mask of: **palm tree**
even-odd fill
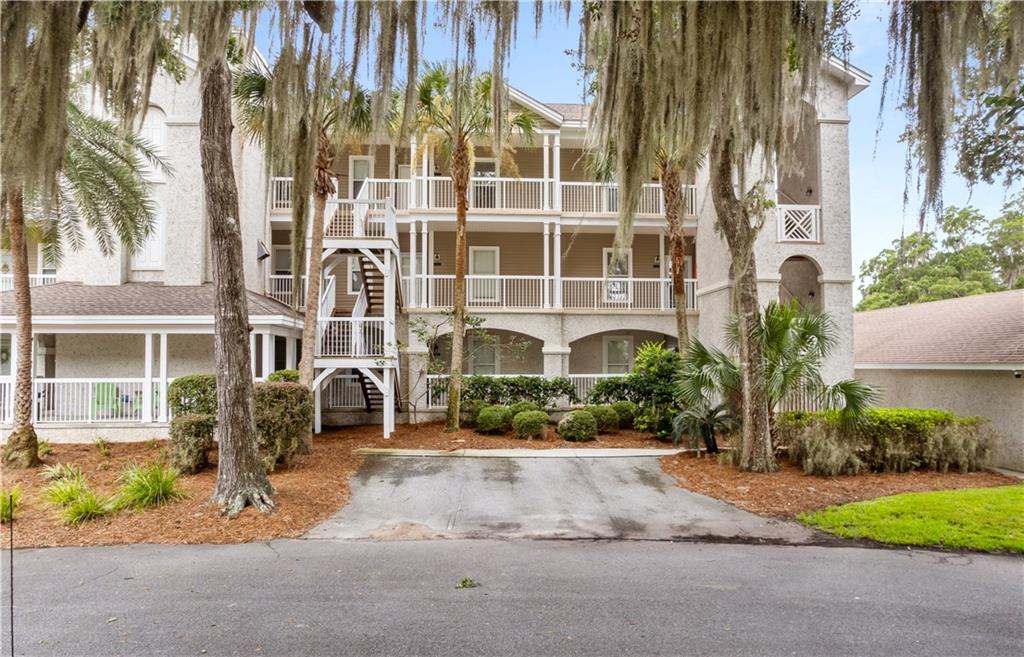
[[[537,123],[535,116],[527,110],[511,110],[501,123],[503,134],[494,134],[492,75],[488,73],[476,75],[468,67],[458,67],[452,72],[442,63],[427,66],[418,84],[414,130],[422,143],[440,147],[448,158],[456,205],[455,277],[453,296],[453,326],[446,431],[459,429],[459,423],[464,349],[467,253],[466,221],[469,184],[475,140],[489,139],[500,147],[503,171],[516,171],[508,139],[512,133],[522,134],[527,140],[532,139]]]
[[[752,332],[752,339],[760,348],[763,358],[762,370],[764,374],[769,412],[769,428],[774,438],[775,430],[775,407],[790,394],[803,393],[813,396],[821,407],[839,410],[842,421],[853,423],[859,420],[869,406],[876,402],[878,394],[872,387],[856,379],[842,380],[827,386],[821,378],[822,364],[839,342],[834,322],[826,312],[802,308],[794,301],[787,304],[771,302],[760,314]],[[717,349],[707,347],[694,337],[687,348],[682,367],[676,382],[676,397],[683,407],[707,408],[715,401],[725,402],[736,415],[740,415],[742,400],[741,365],[732,357]],[[727,336],[730,348],[735,349],[739,340],[740,322],[735,316],[728,324]]]
[[[685,208],[685,199],[683,188],[684,159],[662,144],[655,153],[655,166],[661,185],[666,223],[666,230],[669,240],[672,286],[679,349],[690,342],[686,314],[685,279],[687,274],[684,270],[684,255],[686,240],[683,230],[683,216]]]
[[[703,403],[680,412],[673,418],[672,427],[673,445],[677,447],[683,433],[693,437],[695,448],[699,449],[698,439],[702,439],[709,454],[716,454],[720,452],[715,436],[731,432],[739,425],[737,418],[730,410],[728,404],[724,403],[713,406],[707,403]]]
[[[58,192],[53,214],[41,207],[38,198],[26,197],[21,186],[13,185],[4,190],[3,216],[0,231],[9,243],[13,261],[15,302],[18,331],[18,345],[12,431],[2,452],[2,463],[9,467],[33,467],[39,464],[38,443],[32,422],[32,322],[26,232],[34,229],[42,236],[51,261],[58,262],[65,244],[77,249],[84,243],[83,228],[87,227],[95,236],[104,255],[111,255],[118,241],[131,252],[143,245],[150,232],[154,218],[154,210],[145,176],[148,166],[170,174],[170,169],[148,142],[106,120],[85,113],[72,102],[67,107],[68,134],[58,181]]]

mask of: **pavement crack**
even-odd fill
[[[267,542],[262,543],[275,554],[275,560],[280,559],[280,554],[276,548],[274,547],[270,541],[265,541]]]
[[[446,531],[450,532],[453,531],[458,517],[463,507],[463,499],[466,481],[466,476],[464,468],[460,480],[455,508],[449,516],[446,526]]]
[[[73,589],[81,587],[88,583],[93,582],[109,575],[115,572],[120,568],[116,565],[109,570],[99,574],[87,579],[80,581],[79,583],[72,587]]]

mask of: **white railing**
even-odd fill
[[[330,408],[365,408],[365,403],[362,387],[357,376],[353,375],[336,375],[329,380],[326,390],[325,407]]]
[[[135,422],[143,422],[145,380],[141,378],[133,379],[102,379],[63,378],[59,379],[36,379],[33,384],[33,420],[41,424],[50,423]],[[159,412],[159,385],[154,381],[153,390],[152,410],[154,418]],[[6,385],[9,390],[12,383]]]
[[[281,212],[290,211],[292,207],[292,178],[284,177],[271,178],[271,193],[270,208],[272,212]]]
[[[7,424],[12,421],[14,386],[13,380],[8,378],[0,380],[0,424]]]
[[[562,191],[561,195],[562,211],[567,214],[616,214],[619,210],[619,193],[617,184],[611,183],[583,182],[562,182],[561,187]],[[663,215],[665,210],[661,184],[646,184],[642,186],[636,215]],[[684,198],[684,214],[688,216],[696,216],[696,188],[691,185],[685,185],[682,191]]]
[[[667,310],[675,307],[671,279],[651,278],[561,278],[538,276],[505,275],[491,276],[467,275],[466,303],[469,308],[531,309],[550,307],[580,310],[620,309],[643,310]],[[424,303],[426,307],[437,308],[452,307],[454,298],[454,275],[426,275],[427,293]],[[684,288],[688,309],[696,310],[696,279],[684,279]],[[562,292],[560,307],[553,292],[560,283]],[[402,283],[407,287],[412,283],[407,276]],[[416,277],[417,282],[425,277]]]
[[[56,274],[29,274],[28,278],[29,282],[29,287],[35,287],[55,283],[57,279]],[[14,274],[0,274],[0,292],[12,291],[14,288]]]
[[[319,319],[317,326],[318,357],[365,358],[378,358],[391,356],[389,345],[385,342],[385,323],[383,318],[362,318],[340,317]]]
[[[325,222],[325,237],[338,239],[357,238],[390,238],[397,239],[397,228],[392,224],[380,201],[369,203],[346,201],[336,201],[328,204],[329,220]]]
[[[502,210],[533,210],[540,211],[545,209],[544,179],[528,178],[510,178],[474,177],[469,180],[468,199],[468,209],[475,211]],[[445,176],[427,177],[427,196],[424,207],[430,209],[455,210],[456,200],[452,178]]]
[[[595,373],[590,374],[569,374],[568,378],[574,385],[576,389],[576,393],[582,404],[586,403],[588,396],[598,382],[608,379],[619,378],[623,374]]]
[[[820,206],[812,205],[778,205],[777,209],[778,223],[778,242],[806,242],[817,243],[821,242],[821,213]]]
[[[411,206],[411,199],[412,181],[407,179],[369,179],[363,182],[363,189],[367,191],[365,199],[372,201],[383,201],[392,198],[396,210],[401,211],[408,210]],[[362,190],[358,196],[363,197]]]
[[[292,292],[293,292],[293,277],[290,275],[270,275],[268,279],[267,292],[268,296],[285,304],[294,307]],[[307,277],[303,275],[301,297],[297,302],[303,305],[307,291]]]

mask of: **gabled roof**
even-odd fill
[[[31,288],[32,316],[39,317],[67,316],[71,317],[158,316],[213,316],[216,310],[215,289],[210,283],[194,286],[175,286],[158,283],[127,283],[119,285],[86,285],[74,282],[63,282]],[[290,316],[294,313],[287,305],[247,289],[248,308],[250,316]],[[8,322],[14,314],[15,304],[14,291],[0,292],[0,315]]]
[[[893,366],[906,368],[948,365],[974,365],[1005,366],[998,369],[1014,369],[1024,367],[1024,289],[854,313],[854,334],[855,366]]]

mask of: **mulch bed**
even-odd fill
[[[389,440],[383,439],[379,425],[344,428],[323,433],[314,440],[312,454],[297,457],[293,465],[269,475],[275,490],[276,512],[266,515],[247,508],[235,519],[227,520],[209,500],[216,482],[216,465],[194,475],[179,478],[188,497],[165,506],[137,511],[121,511],[75,527],[66,527],[39,497],[47,483],[38,471],[3,470],[3,487],[21,486],[22,500],[14,525],[16,547],[75,546],[141,543],[238,543],[299,536],[340,509],[350,499],[349,481],[363,460],[355,451],[361,447],[450,450],[500,448],[669,448],[646,434],[626,430],[584,443],[563,442],[550,428],[544,440],[521,440],[506,436],[485,436],[468,429],[446,434],[441,424],[400,425]],[[900,492],[1005,485],[1019,481],[996,473],[944,474],[925,472],[826,478],[807,476],[793,466],[783,463],[781,472],[771,475],[748,474],[710,458],[689,454],[661,458],[663,466],[685,488],[714,497],[759,514],[790,519],[803,511]],[[91,488],[102,494],[114,494],[117,476],[129,462],[144,464],[165,457],[166,441],[143,443],[113,443],[106,458],[92,444],[55,444],[44,462],[74,464],[82,469]],[[4,524],[1,541],[6,549],[10,527]]]
[[[847,476],[825,477],[805,475],[801,469],[784,460],[780,460],[780,472],[769,474],[742,472],[732,465],[721,464],[713,457],[684,454],[660,458],[664,470],[675,477],[681,487],[721,500],[753,513],[785,519],[793,519],[801,513],[826,507],[901,493],[945,489],[975,488],[1019,484],[1021,480],[988,471],[968,473],[951,472],[944,474],[928,471],[901,473],[871,473]]]
[[[216,483],[216,454],[211,452],[214,465],[196,474],[178,478],[188,497],[168,505],[144,510],[117,512],[72,528],[61,523],[55,510],[39,498],[47,483],[38,470],[2,470],[3,488],[19,485],[23,494],[15,520],[15,547],[76,546],[146,543],[196,544],[201,543],[238,543],[299,536],[340,509],[349,500],[349,481],[363,459],[354,451],[361,447],[411,448],[449,450],[468,448],[516,448],[547,449],[561,447],[599,448],[604,447],[665,447],[645,434],[626,430],[588,443],[571,443],[560,440],[552,429],[544,440],[520,440],[505,436],[484,436],[468,430],[445,434],[440,422],[416,426],[400,425],[389,441],[382,438],[380,425],[345,428],[323,433],[314,440],[312,454],[298,456],[291,467],[277,470],[269,476],[275,489],[276,512],[266,515],[249,508],[230,521],[209,501]],[[167,441],[144,443],[111,443],[109,457],[102,456],[93,444],[54,444],[44,464],[74,464],[81,468],[91,489],[108,496],[117,490],[117,477],[128,463],[145,464],[164,457]],[[8,546],[10,525],[2,526],[2,547]]]

